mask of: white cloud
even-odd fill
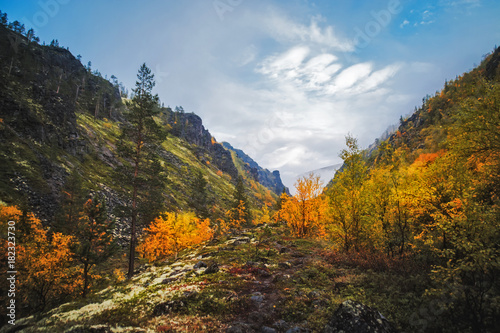
[[[361,63],[352,66],[342,71],[336,78],[334,82],[334,86],[332,88],[334,92],[352,87],[355,83],[364,78],[368,77],[372,70],[372,63]]]
[[[321,46],[325,46],[334,50],[345,52],[353,51],[355,47],[354,43],[350,39],[338,37],[333,26],[329,25],[324,28],[320,27],[320,22],[323,21],[322,16],[313,17],[309,25],[300,24],[292,21],[286,17],[271,11],[270,15],[263,18],[263,25],[270,35],[277,40],[282,42],[303,43],[309,43]]]
[[[401,23],[400,28],[406,27],[405,26],[410,24],[410,22],[406,19]]]

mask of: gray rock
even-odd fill
[[[250,300],[254,302],[255,303],[259,304],[263,302],[264,298],[264,296],[260,293],[256,292],[258,293],[254,293],[254,295],[250,297]]]
[[[200,261],[194,265],[193,267],[194,269],[205,268],[209,266],[205,263],[206,262],[201,261]]]
[[[277,332],[276,329],[266,326],[263,326],[260,331],[262,333],[275,333]]]
[[[284,320],[279,320],[275,322],[274,322],[272,326],[277,329],[282,331],[286,329],[288,327],[288,323]]]
[[[398,332],[391,323],[390,323],[376,310],[361,303],[351,300],[347,300],[340,305],[334,313],[332,317],[324,328],[323,333],[339,333],[343,332],[358,333],[396,333]]]

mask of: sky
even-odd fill
[[[427,94],[432,95],[443,87],[444,82],[474,68],[500,41],[500,2],[493,0],[447,0],[425,1],[410,0],[364,1],[336,0],[191,0],[187,1],[169,0],[134,1],[130,0],[9,0],[0,0],[0,10],[7,13],[9,21],[20,20],[47,44],[54,38],[75,55],[81,54],[84,65],[91,61],[92,67],[108,77],[115,75],[130,91],[134,86],[138,69],[144,61],[155,73],[156,85],[154,90],[166,106],[182,106],[186,112],[194,112],[202,118],[204,125],[219,142],[228,141],[235,147],[243,150],[264,168],[280,171],[285,185],[292,187],[298,175],[342,162],[339,155],[345,144],[345,136],[349,134],[357,138],[361,148],[366,148],[390,126],[398,123],[400,117],[410,115]]]

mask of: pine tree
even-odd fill
[[[192,184],[191,197],[191,206],[194,210],[197,216],[203,219],[208,218],[209,213],[208,209],[207,188],[207,182],[203,175],[201,171],[197,171],[194,180]]]
[[[151,217],[155,210],[161,211],[157,200],[161,200],[161,191],[162,183],[159,179],[161,171],[161,167],[158,162],[156,151],[164,138],[164,133],[153,117],[158,113],[158,96],[152,94],[152,90],[155,85],[154,76],[149,68],[144,63],[138,71],[133,100],[127,104],[128,110],[125,115],[127,121],[123,123],[121,139],[118,145],[118,150],[121,157],[132,162],[129,164],[125,163],[117,169],[116,180],[121,183],[126,197],[130,200],[130,204],[123,207],[122,214],[130,218],[130,237],[128,279],[133,276],[136,247],[136,233],[138,225],[142,222],[146,222],[145,217]],[[155,200],[153,212],[149,206],[153,198]],[[155,196],[147,195],[155,190]],[[145,215],[146,210],[150,212]]]
[[[79,215],[85,202],[88,197],[85,191],[82,178],[76,170],[72,170],[70,174],[66,179],[62,192],[61,208],[56,217],[56,229],[65,234],[71,234],[71,232],[78,222]]]
[[[7,26],[8,24],[8,22],[7,13],[2,13],[2,11],[0,11],[0,24],[3,26]]]
[[[95,266],[106,261],[114,253],[117,248],[113,240],[113,233],[114,225],[113,221],[108,218],[104,200],[98,197],[94,197],[93,199],[89,199],[84,205],[84,209],[80,216],[76,231],[77,243],[74,248],[75,255],[77,259],[83,266],[83,297],[86,297],[90,286],[90,282],[92,278],[91,271]]]
[[[249,203],[245,190],[243,179],[241,176],[239,176],[236,184],[235,191],[233,196],[232,213],[233,211],[232,217],[234,220],[243,221],[248,225],[251,221],[251,214],[250,210]]]

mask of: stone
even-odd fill
[[[250,297],[250,300],[257,304],[259,304],[263,302],[264,298],[264,296],[262,294],[258,293],[254,293],[254,295]]]
[[[194,269],[205,268],[209,266],[205,263],[206,262],[201,261],[200,261],[194,265],[193,267]]]
[[[218,264],[216,263],[212,263],[205,271],[204,273],[207,274],[213,274],[218,272],[219,270]]]
[[[398,332],[391,323],[386,320],[378,311],[359,302],[348,300],[342,303],[337,309],[325,327],[322,333],[339,333],[343,332],[358,333],[396,333]]]
[[[282,319],[275,322],[274,322],[272,326],[277,329],[281,331],[283,331],[288,327],[288,323],[284,320],[283,321]]]
[[[266,326],[263,326],[260,331],[262,333],[275,333],[277,332],[276,329]]]

